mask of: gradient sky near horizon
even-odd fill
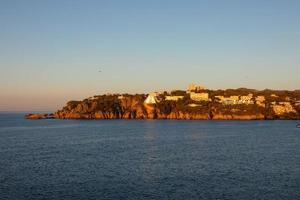
[[[296,0],[225,0],[196,1],[188,0],[154,0],[148,1],[134,0],[97,0],[25,0],[0,0],[0,111],[53,111],[63,106],[67,100],[83,98],[107,92],[120,92],[137,93],[176,89],[185,89],[189,83],[197,83],[212,89],[245,87],[259,89],[285,89],[292,90],[300,88],[300,1]]]

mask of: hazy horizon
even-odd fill
[[[34,1],[17,1],[13,0],[0,2],[0,111],[54,111],[60,108],[69,100],[79,100],[94,95],[106,93],[144,93],[176,89],[186,89],[191,82],[203,85],[210,89],[245,88],[258,89],[295,90],[300,89],[300,37],[300,1],[293,0],[285,1],[217,1],[161,1],[155,0],[150,2],[138,1],[60,1],[56,0]]]

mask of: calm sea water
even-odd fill
[[[295,127],[299,121],[162,121],[145,121],[114,120],[100,121],[68,120],[45,120],[29,121],[23,119],[23,114],[0,114],[0,199],[71,199],[172,199],[176,200],[191,199],[263,199],[278,200],[284,199],[295,200],[300,199],[300,130]]]

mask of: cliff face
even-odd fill
[[[63,119],[172,119],[195,120],[252,120],[275,119],[300,119],[300,109],[297,107],[294,108],[290,103],[272,105],[267,104],[263,106],[259,104],[245,105],[223,105],[219,103],[209,102],[200,102],[198,107],[189,107],[189,100],[171,101],[163,101],[157,104],[144,104],[144,101],[147,95],[131,95],[123,96],[120,98],[116,95],[104,95],[91,99],[86,99],[82,101],[71,101],[62,109],[54,113],[54,118]]]
[[[198,119],[207,120],[211,118],[208,113],[190,113],[182,111],[174,110],[167,113],[162,112],[156,105],[150,105],[144,104],[144,98],[135,96],[130,96],[119,99],[115,98],[109,99],[100,99],[88,101],[74,101],[68,102],[66,106],[61,110],[54,113],[55,118],[64,119]],[[108,104],[108,106],[103,106],[103,104]]]
[[[139,96],[126,97],[122,99],[119,99],[115,96],[103,96],[97,99],[80,101],[74,101],[68,102],[66,106],[61,110],[60,110],[53,114],[56,118],[65,119],[142,119],[147,118],[147,113],[145,108],[142,103],[144,99]]]

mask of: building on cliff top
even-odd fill
[[[209,101],[209,94],[207,93],[200,93],[190,92],[190,98],[195,101]]]
[[[154,92],[156,93],[150,93],[147,97],[144,102],[146,104],[155,104],[160,102],[161,100],[158,93]]]
[[[253,94],[251,93],[246,96],[240,96],[241,101],[242,100],[246,100],[247,101],[252,99],[253,98]]]
[[[253,94],[249,94],[246,96],[232,96],[228,97],[220,96],[216,96],[214,97],[218,99],[216,100],[224,105],[228,105],[243,104],[254,104],[254,101],[252,100],[253,96]]]
[[[254,104],[254,101],[252,100],[253,98],[253,94],[251,93],[246,96],[240,96],[239,104]]]
[[[165,96],[165,100],[168,101],[177,101],[184,98],[184,96]]]
[[[264,96],[257,96],[255,99],[257,105],[263,107],[265,107],[265,100],[266,100]]]
[[[194,84],[191,84],[188,86],[187,93],[195,92],[203,90],[205,90],[205,87],[203,86],[198,85]]]
[[[273,111],[276,113],[274,114],[280,115],[286,113],[296,113],[296,111],[293,107],[290,102],[279,102],[277,106],[277,104],[273,105],[272,104]]]
[[[265,97],[263,96],[258,96],[254,99],[257,101],[261,102],[265,102]]]
[[[225,105],[237,104],[238,100],[239,100],[239,96],[232,96],[228,97],[220,96],[215,96],[217,102],[221,103]]]

